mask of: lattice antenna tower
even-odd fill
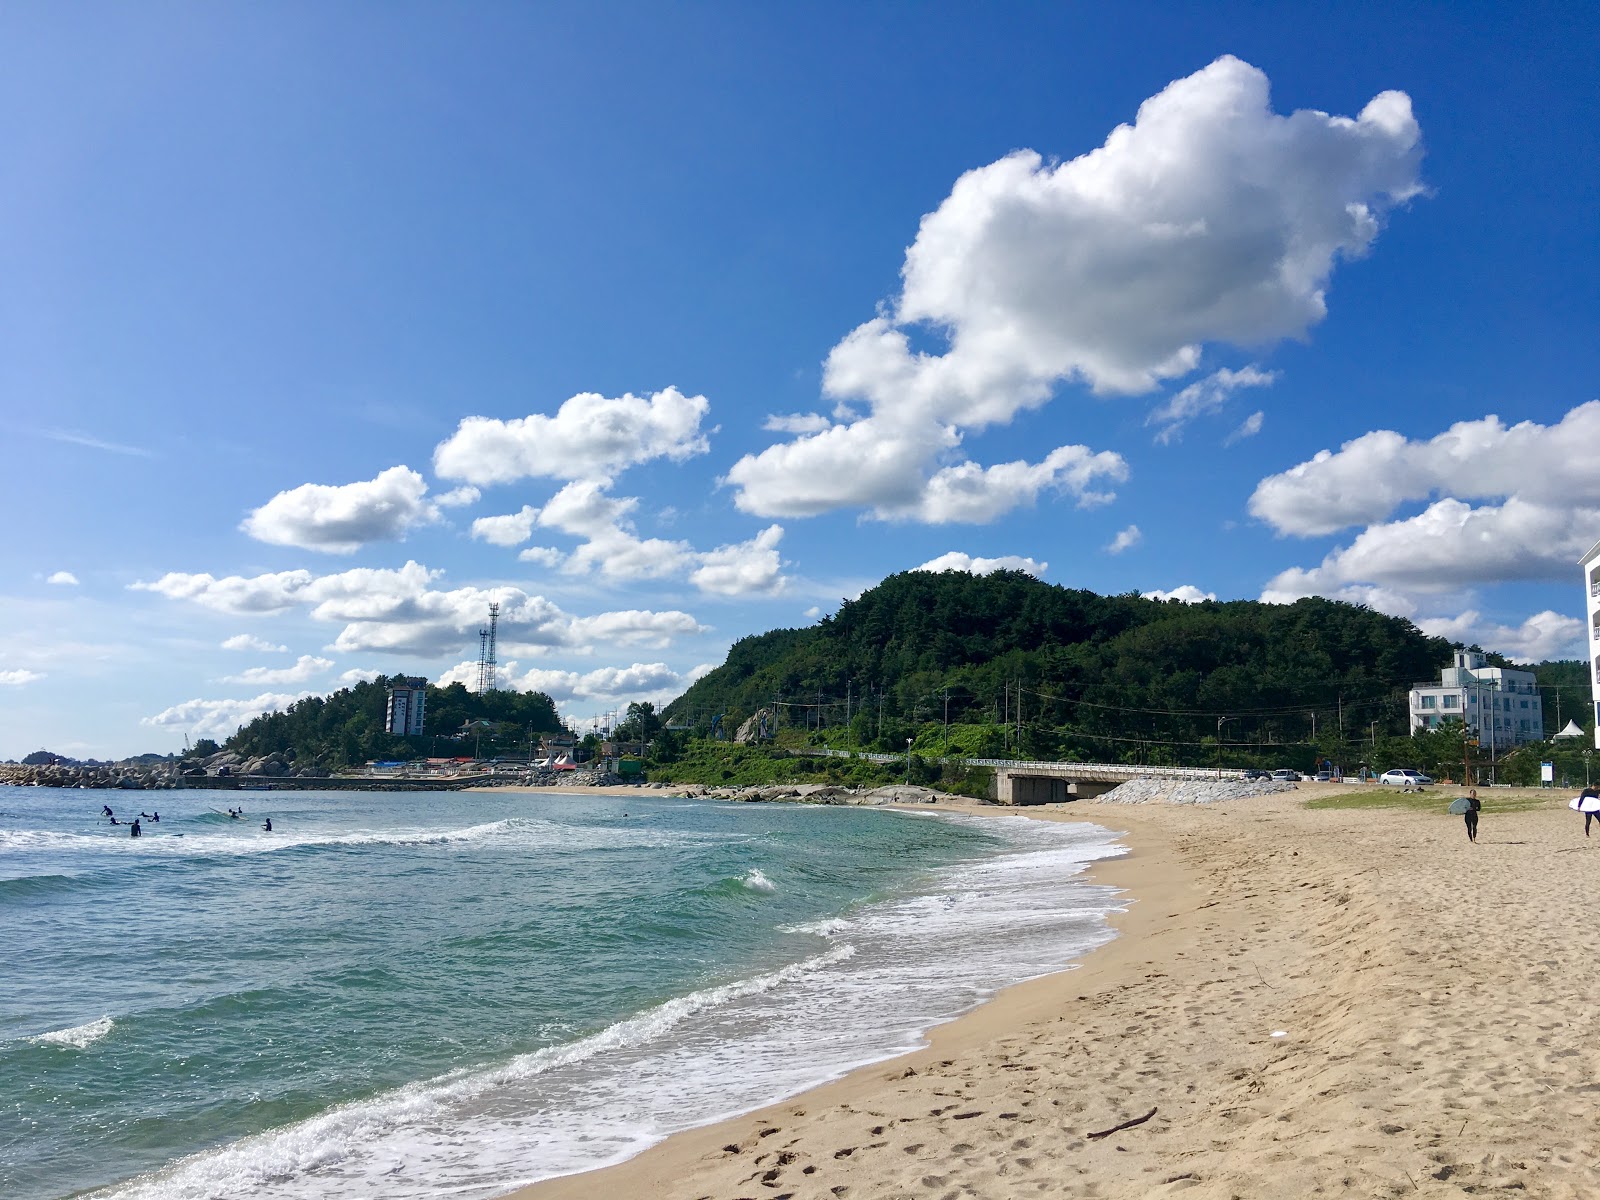
[[[480,628],[480,654],[477,687],[478,694],[482,694],[497,689],[497,670],[496,647],[499,602],[490,602],[489,607],[490,622],[488,628]]]

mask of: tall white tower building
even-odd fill
[[[1580,561],[1583,571],[1586,602],[1588,642],[1588,663],[1591,681],[1591,697],[1596,718],[1595,733],[1595,745],[1600,748],[1600,543],[1596,543]]]

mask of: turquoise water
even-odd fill
[[[528,1181],[621,1160],[675,1130],[753,1108],[918,1044],[923,1033],[1007,984],[1056,969],[1109,936],[1104,920],[1116,895],[1075,878],[1088,860],[1120,852],[1105,830],[1018,820],[963,819],[873,810],[554,794],[140,793],[0,787],[0,1196],[59,1197],[86,1191],[123,1200],[201,1197],[495,1196]],[[137,841],[99,816],[102,803],[126,816],[156,806],[162,817]],[[236,822],[218,810],[243,803],[250,819]]]

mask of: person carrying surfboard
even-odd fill
[[[1467,796],[1460,797],[1450,803],[1448,813],[1463,815],[1469,840],[1475,843],[1481,806],[1474,789],[1469,789]]]
[[[1590,825],[1592,821],[1600,821],[1600,791],[1592,787],[1585,787],[1577,798],[1578,802],[1577,807],[1583,812],[1584,820],[1584,831],[1587,838],[1590,834]],[[1583,802],[1590,799],[1596,803],[1586,807]]]

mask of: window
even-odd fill
[[[1421,708],[1426,709],[1432,709],[1436,707],[1436,698],[1431,695],[1423,695],[1421,698]]]
[[[1525,699],[1520,702],[1520,708],[1525,710],[1529,708],[1529,701]],[[1524,725],[1526,728],[1526,721]]]
[[[1442,707],[1446,709],[1452,709],[1458,707],[1459,696],[1451,695],[1446,695],[1442,697]]]

